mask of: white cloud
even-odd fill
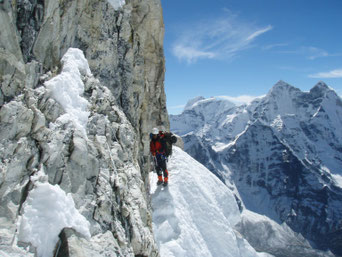
[[[253,33],[246,39],[248,40],[252,40],[260,35],[261,35],[267,32],[273,28],[271,27],[273,26],[269,25],[267,27],[254,32],[255,33]]]
[[[228,17],[223,17],[205,21],[199,22],[185,26],[182,30],[177,32],[179,35],[172,47],[173,54],[180,60],[184,60],[189,63],[195,62],[199,59],[221,59],[219,58],[229,59],[235,56],[240,52],[252,46],[252,44],[258,37],[272,29],[271,25],[264,27],[258,27],[251,23],[240,21],[237,16],[231,13],[228,13]]]
[[[336,69],[331,71],[325,72],[321,72],[314,74],[309,75],[310,78],[342,78],[342,69]]]
[[[231,96],[220,96],[217,98],[222,98],[226,99],[234,104],[239,106],[244,104],[248,104],[252,102],[253,100],[264,97],[265,95],[260,96],[242,95],[240,96],[233,97]]]
[[[181,45],[176,45],[173,50],[175,56],[180,59],[185,59],[190,63],[200,58],[206,58],[210,59],[215,57],[215,53],[198,50],[194,48],[179,44]]]

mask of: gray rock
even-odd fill
[[[177,142],[175,143],[175,147],[176,146],[182,149],[183,151],[184,149],[184,142],[182,138],[183,137],[179,137],[181,136],[175,134],[175,135],[177,138]]]
[[[84,0],[80,1],[36,1],[20,0],[15,2],[4,1],[0,3],[0,129],[0,247],[15,256],[33,255],[36,249],[25,242],[17,242],[16,228],[19,217],[24,211],[22,207],[33,186],[29,178],[42,168],[48,176],[48,183],[59,185],[66,193],[71,193],[77,209],[91,224],[90,231],[92,236],[89,241],[72,229],[64,229],[60,236],[60,241],[56,248],[56,254],[62,256],[64,250],[70,256],[159,256],[152,232],[151,209],[148,198],[149,146],[149,133],[152,127],[159,125],[169,127],[164,89],[163,21],[160,0],[127,0],[123,8],[115,11],[107,1]],[[71,46],[83,50],[94,76],[84,77],[85,91],[83,96],[89,103],[89,116],[85,135],[71,123],[59,118],[66,112],[46,88],[43,83],[57,75],[61,66],[60,59]]]

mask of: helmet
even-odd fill
[[[153,136],[154,135],[158,135],[159,134],[159,130],[157,128],[153,128],[152,131]]]

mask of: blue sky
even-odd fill
[[[252,97],[265,95],[277,81],[283,80],[304,91],[308,91],[319,81],[324,81],[338,93],[342,96],[342,0],[165,0],[161,0],[163,9],[165,28],[164,50],[166,61],[166,68],[165,87],[169,114],[179,114],[188,100],[198,96],[208,97],[225,95],[230,96],[239,101],[247,101]]]

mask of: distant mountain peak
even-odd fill
[[[320,87],[328,89],[330,89],[330,88],[325,82],[321,81],[320,81],[313,87],[315,88],[316,87]]]
[[[280,80],[273,86],[290,86],[288,83],[282,80]]]
[[[269,94],[274,94],[279,93],[285,91],[300,91],[299,89],[293,86],[282,80],[279,80],[271,89],[269,92]]]
[[[321,97],[327,92],[332,90],[331,88],[322,81],[320,81],[310,90],[310,94],[314,96],[315,97]]]
[[[184,110],[188,110],[192,108],[194,104],[200,101],[206,99],[202,96],[198,96],[194,98],[189,100],[184,108]]]
[[[218,115],[220,113],[227,110],[228,109],[237,106],[228,98],[230,97],[222,96],[218,96],[207,98],[201,97],[201,96],[193,99],[188,102],[184,109],[184,111],[191,110],[202,113],[209,117]]]

